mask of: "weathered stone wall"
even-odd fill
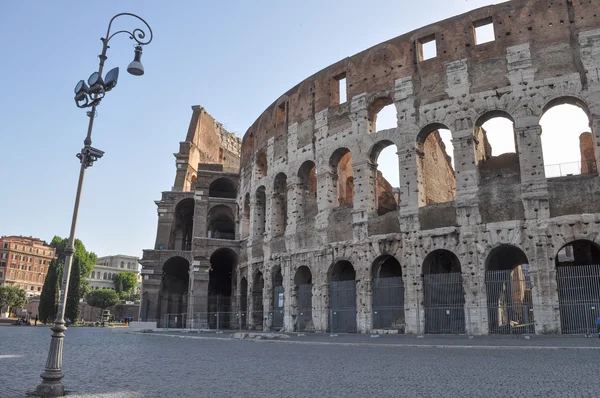
[[[504,244],[518,247],[528,259],[536,333],[555,333],[561,331],[554,258],[559,249],[577,238],[598,242],[600,233],[600,212],[593,198],[600,193],[600,179],[596,173],[548,180],[545,176],[539,119],[549,107],[563,102],[583,106],[590,118],[595,159],[600,159],[600,21],[595,2],[515,0],[474,11],[412,31],[333,64],[297,85],[274,102],[248,130],[242,141],[237,209],[250,209],[238,221],[248,219],[248,235],[228,245],[241,250],[234,291],[240,292],[242,278],[247,278],[248,309],[265,308],[261,325],[269,329],[274,321],[268,310],[273,308],[273,271],[282,268],[286,331],[296,328],[294,277],[300,266],[309,268],[312,281],[312,324],[315,331],[331,330],[330,284],[333,271],[338,261],[349,261],[355,273],[357,331],[365,332],[374,330],[374,290],[373,268],[386,254],[399,260],[404,288],[404,332],[423,333],[425,322],[425,264],[432,252],[445,249],[458,257],[464,303],[464,332],[483,335],[489,332],[485,266],[494,249]],[[375,155],[392,143],[397,146],[400,177],[399,209],[379,216],[378,199],[384,186],[374,166]],[[504,116],[513,121],[515,153],[494,157],[481,124],[495,116]],[[451,130],[455,170],[451,169],[439,142],[430,149],[436,162],[423,166],[422,137],[442,127]],[[306,218],[299,170],[309,161],[316,165],[316,215]],[[372,131],[380,106],[393,103],[397,112],[397,128]],[[483,21],[492,21],[496,40],[477,45],[473,29]],[[282,236],[277,177],[286,176],[287,221]],[[421,56],[421,44],[433,37],[438,55],[424,61]],[[348,101],[339,103],[338,78],[346,77]],[[193,246],[206,255],[214,248],[207,239]],[[429,203],[445,202],[428,206],[427,179],[435,178]],[[167,228],[168,217],[163,224],[159,218],[159,232]],[[343,163],[339,155],[348,151],[350,155]],[[158,270],[158,262],[146,263]],[[254,319],[254,327],[260,327],[260,319]]]

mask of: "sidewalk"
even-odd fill
[[[262,339],[258,340],[246,339],[240,341],[248,341],[271,342],[294,344],[316,344],[362,346],[415,347],[450,348],[500,348],[507,349],[511,348],[552,349],[600,349],[600,340],[597,335],[586,337],[582,335],[526,335],[471,336],[457,335],[427,335],[423,336],[405,335],[346,334],[310,333],[274,333],[278,335],[284,335],[283,339]],[[236,331],[222,331],[168,330],[170,331],[136,332],[129,332],[160,336],[186,338],[205,340],[235,340],[233,337]],[[269,332],[252,332],[252,333],[265,335]]]

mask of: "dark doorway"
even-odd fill
[[[600,248],[596,243],[586,240],[576,240],[562,247],[558,252],[555,260],[558,296],[561,324],[561,330],[563,334],[589,334],[596,333],[596,320],[600,315]]]
[[[312,318],[312,275],[310,269],[306,266],[300,266],[297,270],[294,279],[294,291],[296,302],[296,308],[294,322],[294,331],[314,331],[314,326]]]
[[[524,252],[515,246],[505,244],[493,249],[487,258],[485,279],[487,295],[489,334],[519,334],[534,333],[534,323],[532,297],[532,286],[530,274],[529,262]]]
[[[465,332],[464,295],[460,263],[455,254],[447,250],[439,249],[427,254],[423,266],[425,324],[425,333],[434,334],[461,334]]]
[[[166,261],[163,266],[159,298],[159,304],[157,307],[157,317],[160,327],[173,328],[182,328],[186,326],[189,277],[189,262],[185,259],[181,257],[173,257]]]
[[[175,218],[172,225],[168,248],[168,250],[175,250],[190,251],[191,249],[193,224],[195,201],[191,198],[187,198],[179,202],[175,210]]]
[[[356,316],[356,283],[355,278],[356,274],[351,262],[344,260],[340,260],[332,266],[329,277],[330,283],[330,287],[329,291],[330,295],[330,329],[331,333],[340,332],[356,333],[357,329]]]
[[[209,328],[216,329],[229,329],[236,326],[231,324],[233,319],[235,324],[236,317],[232,316],[232,275],[237,264],[237,254],[232,250],[227,248],[223,248],[215,251],[210,258],[209,282],[208,291],[208,318]]]
[[[283,279],[281,269],[278,265],[274,270],[272,275],[273,285],[272,310],[272,327],[277,330],[283,328],[284,308],[284,296]]]
[[[405,326],[404,301],[404,284],[402,276],[402,270],[400,264],[396,258],[390,255],[384,255],[377,258],[374,262],[372,268],[373,292],[373,328],[395,330],[404,334]]]

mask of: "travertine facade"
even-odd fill
[[[597,164],[600,154],[600,14],[596,2],[568,1],[515,0],[473,11],[400,36],[341,61],[313,75],[277,99],[248,130],[242,141],[239,175],[207,170],[204,184],[196,181],[195,192],[182,192],[195,165],[189,157],[185,179],[179,168],[174,192],[165,192],[160,202],[158,235],[155,249],[144,253],[146,317],[171,322],[166,313],[185,314],[187,326],[213,327],[211,297],[230,298],[229,304],[220,310],[240,327],[293,330],[356,331],[392,330],[408,333],[563,333],[582,329],[571,315],[582,308],[569,306],[574,293],[560,281],[566,266],[580,271],[600,262],[599,236],[600,230],[600,183],[597,166],[584,169],[582,175],[546,179],[541,143],[540,116],[557,104],[568,103],[580,106],[589,115],[593,152],[584,156]],[[398,209],[380,197],[384,183],[378,176],[375,165],[380,151],[390,145],[397,145],[400,179]],[[497,115],[510,119],[514,125],[515,153],[493,157],[482,124]],[[235,241],[210,238],[205,219],[212,207],[223,206],[223,219],[236,217]],[[388,104],[396,105],[398,127],[376,132],[376,114]],[[235,200],[212,197],[207,188],[220,177],[234,182]],[[449,162],[436,130],[444,128],[452,132],[454,168]],[[492,42],[478,45],[474,29],[492,23],[495,34]],[[423,47],[433,41],[437,54],[427,60]],[[345,80],[348,100],[340,98],[339,82]],[[600,297],[587,297],[580,302],[599,302],[589,309],[600,309]],[[561,260],[559,250],[574,253]],[[217,229],[231,233],[231,225]],[[209,163],[226,163],[213,157]]]

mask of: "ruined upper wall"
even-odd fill
[[[227,172],[239,172],[241,140],[233,134],[229,132],[201,106],[192,106],[193,112],[185,142],[180,142],[180,151],[173,155],[176,157],[177,171],[173,191],[192,191],[193,182],[197,179],[198,164],[218,164],[223,166],[223,170]]]
[[[507,71],[512,69],[520,74],[522,54],[517,46],[528,43],[522,51],[531,53],[531,65],[526,66],[535,72],[537,80],[573,73],[580,73],[583,87],[587,84],[584,64],[579,43],[579,32],[597,28],[600,8],[597,0],[513,0],[500,4],[481,8],[413,31],[385,42],[331,65],[302,82],[280,97],[257,119],[244,136],[242,146],[242,169],[251,164],[253,154],[265,148],[269,139],[286,135],[287,127],[298,122],[298,147],[306,145],[313,136],[315,114],[329,107],[331,130],[335,128],[331,115],[337,115],[342,125],[350,110],[350,98],[366,92],[368,98],[388,96],[392,98],[395,82],[404,78],[412,79],[416,113],[418,116],[420,106],[450,98],[448,86],[453,86],[460,92],[461,86],[468,85],[471,94],[509,86],[511,77]],[[474,35],[474,25],[487,19],[493,21],[496,41],[476,46]],[[428,38],[436,38],[437,57],[424,61],[419,60],[419,43]],[[338,104],[338,84],[336,78],[344,75],[347,80],[347,103]],[[448,83],[449,63],[459,61],[452,85]],[[461,70],[468,71],[466,76],[461,75]],[[282,119],[282,114],[287,108],[287,115]],[[509,47],[513,53],[506,53]]]

